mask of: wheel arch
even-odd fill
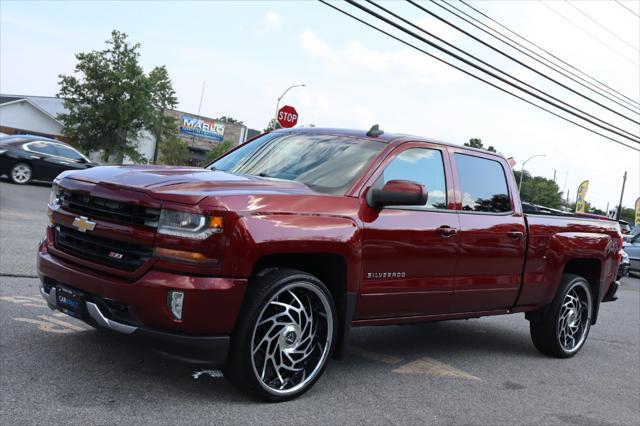
[[[600,259],[594,258],[580,258],[576,259],[571,259],[566,262],[563,270],[563,274],[572,274],[577,275],[587,280],[592,293],[593,301],[592,324],[595,324],[597,319],[601,297],[601,285],[602,263]]]
[[[349,275],[347,259],[341,254],[326,252],[315,252],[311,253],[282,253],[265,255],[257,260],[253,267],[251,277],[276,268],[288,268],[302,271],[311,274],[323,282],[330,292],[333,298],[338,316],[338,324],[334,357],[341,358],[344,354],[350,326],[355,308],[356,297],[355,292],[349,291]]]

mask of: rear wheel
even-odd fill
[[[10,170],[9,176],[12,182],[16,184],[25,184],[29,182],[32,178],[33,172],[32,167],[25,163],[16,163]]]
[[[312,275],[289,269],[277,269],[251,281],[247,300],[232,340],[232,346],[226,373],[236,384],[267,401],[283,401],[298,397],[312,386],[321,375],[334,346],[337,322],[333,299],[324,284]]]
[[[593,296],[588,282],[580,276],[569,274],[565,274],[555,299],[539,320],[530,322],[530,330],[533,343],[538,350],[547,355],[562,358],[568,358],[574,356],[583,346],[590,330],[593,307]]]

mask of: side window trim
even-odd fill
[[[475,155],[476,153],[471,152],[461,149],[452,149],[450,152],[450,160],[452,164],[453,173],[455,174],[456,184],[456,209],[459,214],[478,215],[505,216],[510,216],[516,214],[514,195],[503,163],[497,159],[482,155]],[[505,182],[508,197],[509,197],[510,208],[508,211],[500,212],[481,211],[467,210],[463,210],[462,200],[463,196],[462,191],[462,183],[460,179],[460,175],[457,161],[456,160],[456,155],[463,155],[476,158],[494,162],[498,164],[502,172]]]

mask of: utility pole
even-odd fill
[[[626,170],[623,176],[623,180],[621,192],[620,199],[618,207],[616,214],[616,220],[619,220],[621,214],[622,204],[624,192],[626,182],[627,174]]]

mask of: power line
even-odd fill
[[[552,82],[568,90],[581,97],[594,103],[607,110],[636,124],[640,124],[640,121],[637,121],[597,101],[586,95],[581,93],[536,69],[530,66],[479,38],[422,6],[411,0],[405,0],[419,9],[452,27],[485,46],[535,73]]]
[[[541,4],[553,12],[572,25],[579,29],[590,37],[602,44],[604,46],[629,62],[633,64],[638,68],[639,64],[626,56],[608,44],[592,34],[565,16],[561,13],[550,6],[541,0],[538,0]]]
[[[640,143],[640,138],[634,134],[626,131],[586,112],[555,97],[515,77],[471,54],[457,47],[428,31],[418,26],[406,19],[380,5],[370,0],[367,0],[367,2],[397,19],[409,25],[452,48],[494,70],[542,94],[543,95],[598,121],[605,124],[608,128],[581,115],[568,110],[557,104],[532,93],[525,89],[489,72],[474,64],[472,64],[450,52],[435,45],[430,42],[427,43],[452,56],[459,60],[461,60],[479,70],[512,86],[553,106],[571,114],[594,125],[623,137],[636,143]],[[621,133],[611,128],[621,131]],[[624,133],[632,137],[625,136]]]
[[[580,69],[574,66],[533,42],[526,38],[492,18],[480,10],[479,10],[464,0],[458,0],[463,4],[486,18],[517,37],[535,47],[560,62],[592,80],[598,83],[604,87],[637,104],[640,104],[638,101],[628,97],[592,76],[591,76]]]
[[[640,15],[639,15],[631,9],[630,9],[626,6],[620,1],[618,0],[613,0],[615,1],[621,6],[639,18],[640,18]]]
[[[514,93],[507,90],[462,68],[436,56],[414,45],[355,16],[331,4],[324,0],[318,0],[319,2],[367,26],[416,50],[469,76],[485,83],[493,87],[514,97],[564,120],[595,134],[596,134],[623,146],[631,149],[640,152],[640,149],[635,148],[592,129],[563,116]]]
[[[580,9],[568,0],[565,0],[565,2],[575,9],[580,13],[599,26],[610,34],[630,47],[636,51],[640,53],[640,51],[634,46],[629,43],[628,42],[611,31],[603,25],[588,14]]]
[[[450,3],[444,2],[446,6],[432,0],[433,3],[455,16],[503,43],[516,50],[539,63],[573,81],[585,88],[636,114],[639,114],[637,103],[635,103],[624,96],[613,94],[601,88],[560,65],[555,63],[515,40],[508,36],[494,29]],[[465,18],[449,8],[449,7],[454,9],[472,20],[486,28],[483,28]],[[499,33],[500,37],[494,35]],[[636,109],[628,108],[630,106]],[[505,41],[504,38],[510,41]],[[608,97],[613,95],[613,98]],[[487,29],[492,31],[490,33]],[[523,51],[524,48],[527,52]]]

